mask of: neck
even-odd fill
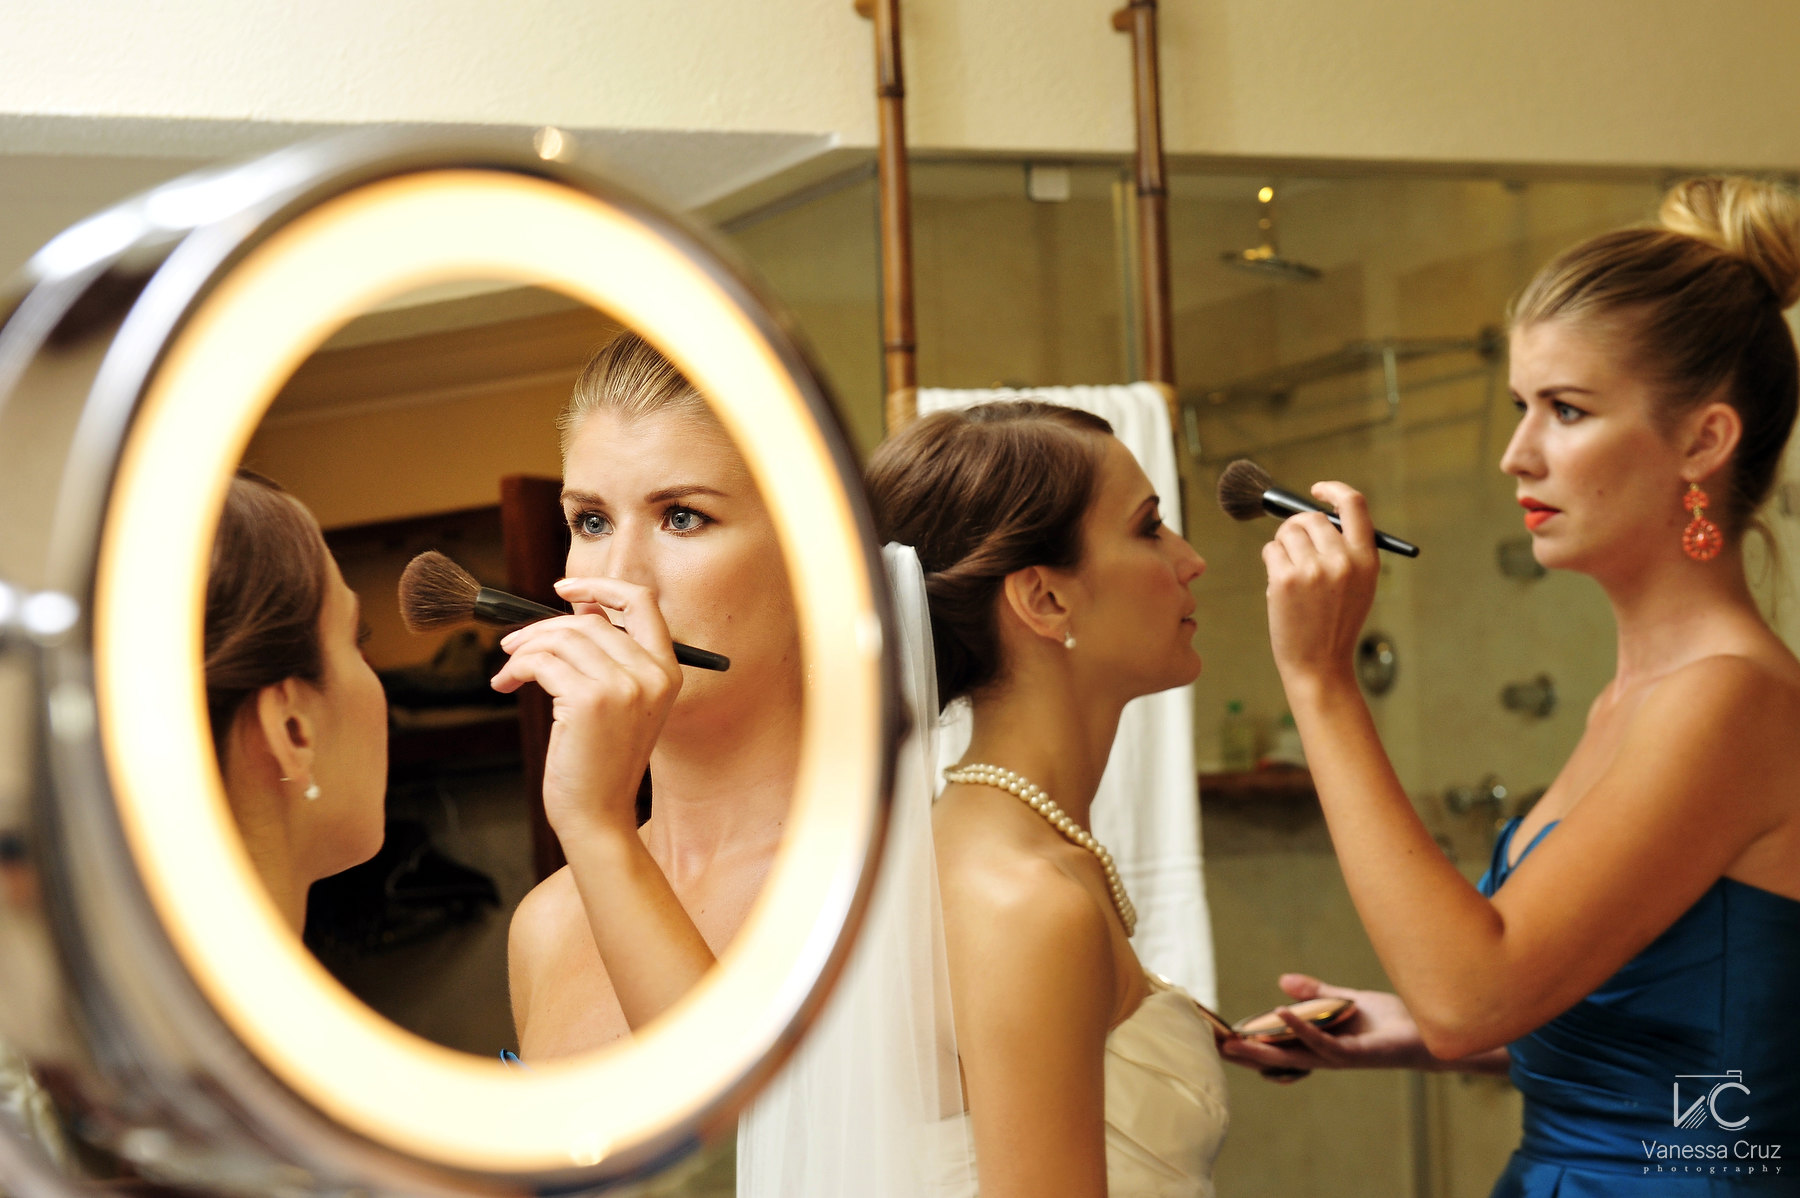
[[[308,893],[313,879],[301,868],[294,855],[295,836],[280,814],[286,807],[285,797],[276,789],[253,780],[227,777],[227,792],[246,851],[283,919],[298,936],[303,931]]]
[[[1736,640],[1733,629],[1765,627],[1746,579],[1740,542],[1731,546],[1710,562],[1698,563],[1681,556],[1660,557],[1637,570],[1599,579],[1613,607],[1618,630],[1617,685],[1625,688],[1640,680],[1656,678],[1697,659],[1727,650]]]
[[[1125,699],[1096,697],[1106,693],[1081,676],[1074,662],[1059,645],[1051,653],[1027,653],[1006,681],[973,698],[973,736],[962,761],[995,765],[1014,771],[1043,789],[1063,811],[1084,827],[1091,827],[1090,809],[1113,744]]]
[[[719,860],[741,854],[771,855],[782,831],[796,780],[802,721],[800,698],[790,703],[771,702],[751,716],[730,720],[685,721],[683,730],[668,725],[651,758],[652,818],[645,827],[646,843],[674,878],[701,875]]]

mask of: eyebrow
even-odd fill
[[[700,495],[728,498],[726,493],[715,488],[698,484],[683,484],[661,489],[645,496],[645,503],[653,504]],[[565,505],[570,504],[603,507],[606,501],[597,493],[566,487],[561,494],[561,500]]]
[[[1570,393],[1586,395],[1594,395],[1598,393],[1590,389],[1570,384],[1561,384],[1538,389],[1535,393],[1537,397],[1545,399],[1555,399],[1559,394]],[[1523,399],[1516,390],[1509,388],[1510,393],[1514,399]]]

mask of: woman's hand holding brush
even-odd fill
[[[1324,514],[1303,511],[1284,520],[1262,554],[1268,574],[1267,598],[1272,652],[1291,700],[1297,700],[1297,690],[1330,689],[1347,685],[1350,693],[1356,693],[1353,652],[1373,602],[1380,567],[1371,522],[1363,495],[1343,483],[1330,482],[1314,485],[1313,496],[1334,506],[1344,529],[1340,532]]]
[[[553,716],[543,790],[546,817],[562,840],[601,830],[636,834],[635,799],[647,763],[683,681],[669,634],[652,593],[644,587],[613,579],[569,578],[555,584],[560,596],[574,605],[576,613],[543,620],[511,631],[499,642],[511,659],[492,679],[493,688],[507,694],[527,682],[537,682],[553,699]]]
[[[671,638],[651,589],[614,579],[570,578],[555,584],[558,592],[576,611],[515,629],[500,642],[511,658],[493,679],[495,689],[507,692],[534,681],[553,697],[553,719],[544,771],[543,798],[546,815],[562,846],[605,967],[628,1023],[635,1029],[660,1014],[691,989],[715,959],[638,832],[634,808],[638,787],[683,682]]]

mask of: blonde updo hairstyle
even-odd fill
[[[1666,429],[1715,396],[1737,409],[1745,429],[1731,463],[1728,482],[1708,512],[1730,538],[1739,538],[1769,494],[1800,403],[1800,359],[1783,311],[1800,297],[1800,199],[1785,189],[1747,177],[1692,178],[1673,187],[1662,202],[1659,225],[1614,231],[1574,246],[1541,269],[1514,305],[1509,323],[1516,329],[1551,320],[1573,320],[1615,341],[1633,367],[1653,382],[1658,418]]]
[[[702,395],[679,369],[637,333],[626,330],[593,354],[578,376],[570,398],[556,421],[564,457],[578,428],[589,415],[604,410],[629,419],[664,413],[695,417],[717,427],[717,421]]]

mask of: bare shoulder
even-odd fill
[[[1066,974],[1088,986],[1112,974],[1113,954],[1106,916],[1091,892],[1059,862],[1065,853],[1060,844],[1045,852],[1041,838],[1023,834],[1037,817],[1002,804],[975,802],[943,804],[935,821],[941,891],[952,952],[981,961],[985,972],[1000,969],[1023,970],[1044,983]]]
[[[573,924],[585,924],[586,915],[570,869],[566,865],[535,886],[518,905],[511,918],[507,953],[515,974],[523,967],[529,969],[550,957],[566,942]]]
[[[1800,663],[1784,651],[1755,654],[1723,653],[1700,658],[1660,678],[1646,695],[1641,714],[1650,722],[1682,717],[1703,725],[1724,721],[1741,728],[1765,725],[1789,725],[1800,709]]]
[[[1784,652],[1722,653],[1699,659],[1665,675],[1652,684],[1628,722],[1614,769],[1645,797],[1665,793],[1670,809],[1687,808],[1693,818],[1718,822],[1722,812],[1742,835],[1761,834],[1776,824],[1791,823],[1800,812],[1792,798],[1795,788],[1780,781],[1800,778],[1800,745],[1790,732],[1800,718],[1800,667]]]

